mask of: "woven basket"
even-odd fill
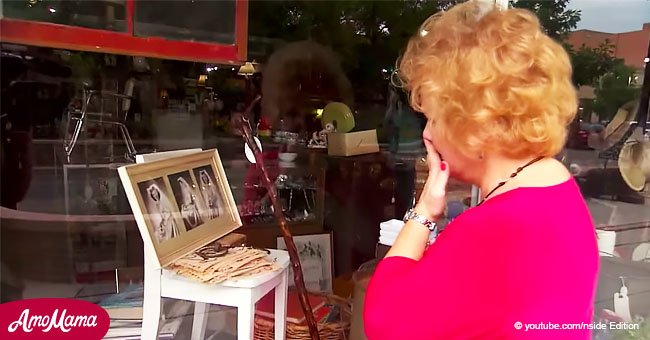
[[[340,310],[340,318],[338,322],[330,323],[318,323],[319,336],[321,340],[335,340],[346,339],[350,329],[351,311],[350,302],[333,294],[309,293],[311,295],[317,295],[324,296],[328,304],[339,306]],[[257,315],[255,317],[254,340],[274,340],[274,321]],[[286,324],[286,340],[298,340],[311,339],[307,325],[299,325],[288,322]]]

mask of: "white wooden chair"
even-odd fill
[[[289,259],[287,251],[271,250],[270,256],[276,260],[281,270],[245,279],[227,281],[221,284],[205,284],[179,276],[169,270],[157,267],[151,264],[150,256],[145,256],[145,286],[143,311],[142,340],[157,339],[161,309],[162,297],[192,301],[195,301],[191,340],[201,340],[205,338],[205,333],[209,304],[237,307],[237,340],[253,340],[254,328],[255,303],[275,288],[275,325],[274,332],[276,340],[283,340],[285,336],[285,322],[288,280],[288,271]]]
[[[157,339],[161,310],[162,297],[192,301],[195,301],[191,340],[204,340],[209,304],[237,307],[237,340],[253,340],[254,328],[255,304],[271,290],[275,288],[275,325],[274,332],[276,340],[285,340],[285,323],[287,298],[289,257],[287,251],[277,250],[271,250],[269,257],[275,259],[281,270],[260,275],[254,277],[230,280],[220,284],[206,284],[179,276],[167,269],[161,268],[154,249],[149,248],[145,241],[144,258],[144,268],[145,272],[144,283],[144,297],[142,330],[141,339],[146,340]],[[140,163],[161,159],[160,153],[137,155],[136,160]],[[175,157],[192,153],[193,150],[179,150],[164,153],[169,157]],[[202,150],[193,149],[198,153]]]

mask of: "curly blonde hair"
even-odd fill
[[[493,4],[470,1],[458,5],[445,12],[433,15],[423,23],[417,35],[410,40],[398,68],[400,78],[409,92],[412,106],[435,121],[437,137],[442,137],[465,155],[474,157],[482,152],[497,152],[507,157],[518,158],[534,155],[556,156],[564,146],[568,126],[576,114],[578,105],[577,92],[571,81],[572,70],[569,58],[563,47],[543,33],[537,17],[529,11],[518,9],[500,10]],[[424,97],[432,107],[423,108]]]

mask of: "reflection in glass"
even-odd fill
[[[137,1],[135,6],[134,31],[135,35],[146,37],[159,37],[176,40],[196,41],[229,44],[234,44],[235,20],[235,1]]]
[[[3,1],[1,4],[2,8],[2,12],[6,17],[18,19],[51,23],[97,29],[121,32],[126,32],[126,0],[106,0],[102,1],[90,0],[79,1],[57,0],[43,0],[41,1]]]

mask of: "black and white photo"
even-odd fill
[[[150,220],[153,230],[154,236],[158,243],[162,243],[179,235],[179,229],[174,218],[174,208],[165,184],[163,178],[159,177],[154,179],[138,183],[138,187],[145,206],[145,216]]]
[[[207,166],[198,167],[193,169],[194,175],[198,184],[198,190],[200,197],[203,200],[204,210],[198,211],[204,220],[209,220],[220,217],[224,210],[224,203],[221,196],[219,184],[217,180],[211,165],[205,165]]]
[[[199,195],[197,186],[188,170],[181,172],[169,175],[168,177],[173,194],[185,226],[188,231],[199,226],[205,222],[199,212],[205,210],[203,202]]]

